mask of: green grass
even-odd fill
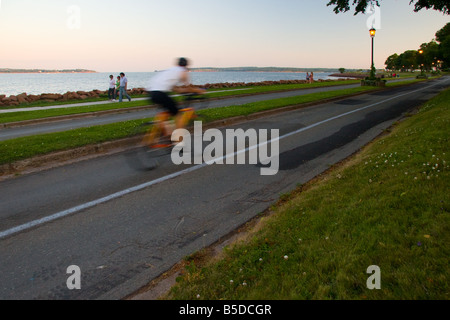
[[[283,200],[271,209],[271,214],[261,218],[257,228],[245,239],[226,248],[220,257],[211,262],[197,262],[195,255],[186,260],[186,270],[166,299],[229,299],[234,300],[257,299],[318,299],[322,300],[335,299],[449,299],[450,213],[449,139],[450,135],[450,89],[446,91],[424,105],[417,114],[396,125],[390,133],[376,140],[355,156],[304,187],[282,196]],[[381,268],[381,290],[369,290],[365,284],[369,276],[366,271],[372,264]]]
[[[122,138],[126,137],[134,132],[132,129],[145,120],[129,121],[87,128],[76,129],[64,132],[52,133],[13,139],[0,142],[0,165],[30,158],[34,156],[46,154],[52,152],[66,150],[91,144],[95,144]],[[201,120],[206,123],[216,120],[238,116],[247,115],[258,112],[282,107],[344,96],[351,94],[363,92],[375,89],[368,87],[356,87],[358,88],[348,89],[317,93],[301,96],[271,100],[237,106],[226,107],[202,110],[198,112]]]
[[[207,122],[232,117],[249,115],[253,113],[275,109],[288,106],[297,105],[323,100],[347,96],[347,95],[361,93],[373,90],[378,90],[373,87],[357,87],[350,89],[344,89],[326,92],[322,92],[311,94],[287,98],[283,98],[252,103],[236,106],[230,106],[226,107],[203,110],[198,111],[198,114],[201,115],[202,119]]]
[[[0,164],[11,163],[15,161],[26,159],[39,155],[47,154],[53,152],[67,150],[88,145],[95,144],[118,139],[125,138],[136,132],[136,127],[146,120],[136,120],[92,127],[78,129],[57,133],[53,133],[24,137],[0,142]]]

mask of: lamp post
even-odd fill
[[[423,53],[424,53],[423,49],[419,49],[418,52],[420,54],[419,58],[420,56],[420,60],[419,62],[421,70],[421,75],[425,74],[424,73]]]
[[[371,64],[371,72],[370,76],[372,80],[373,79],[375,78],[375,74],[374,57],[374,38],[377,30],[372,27],[369,31],[370,32],[370,36],[372,40],[372,47]]]

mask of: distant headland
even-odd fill
[[[230,67],[226,68],[208,67],[204,67],[200,68],[189,68],[193,72],[288,72],[293,73],[298,72],[296,73],[312,72],[310,71],[317,72],[336,72],[339,70],[336,68],[303,68],[281,67]]]
[[[96,71],[83,69],[72,69],[56,70],[36,69],[16,69],[4,68],[0,68],[0,73],[97,73]]]

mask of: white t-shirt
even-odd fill
[[[181,80],[182,75],[186,70],[186,68],[180,66],[176,66],[171,68],[164,71],[159,72],[154,76],[150,79],[149,85],[147,89],[149,91],[159,91],[168,92],[172,91],[173,87],[177,85]]]
[[[115,88],[115,82],[114,78],[112,79],[111,79],[109,83],[109,87],[110,89]]]

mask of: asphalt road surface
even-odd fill
[[[120,299],[138,290],[185,257],[217,241],[263,211],[276,201],[281,194],[294,189],[296,185],[307,182],[337,162],[347,157],[372,140],[405,113],[420,105],[450,85],[449,76],[439,79],[406,87],[372,93],[271,116],[235,125],[230,128],[279,130],[279,172],[275,175],[261,176],[262,166],[249,164],[235,165],[174,165],[168,155],[160,159],[160,166],[154,170],[141,172],[129,165],[126,153],[110,155],[11,179],[0,182],[0,299]],[[67,285],[68,278],[67,267],[77,265],[81,273],[81,289],[70,290]]]

